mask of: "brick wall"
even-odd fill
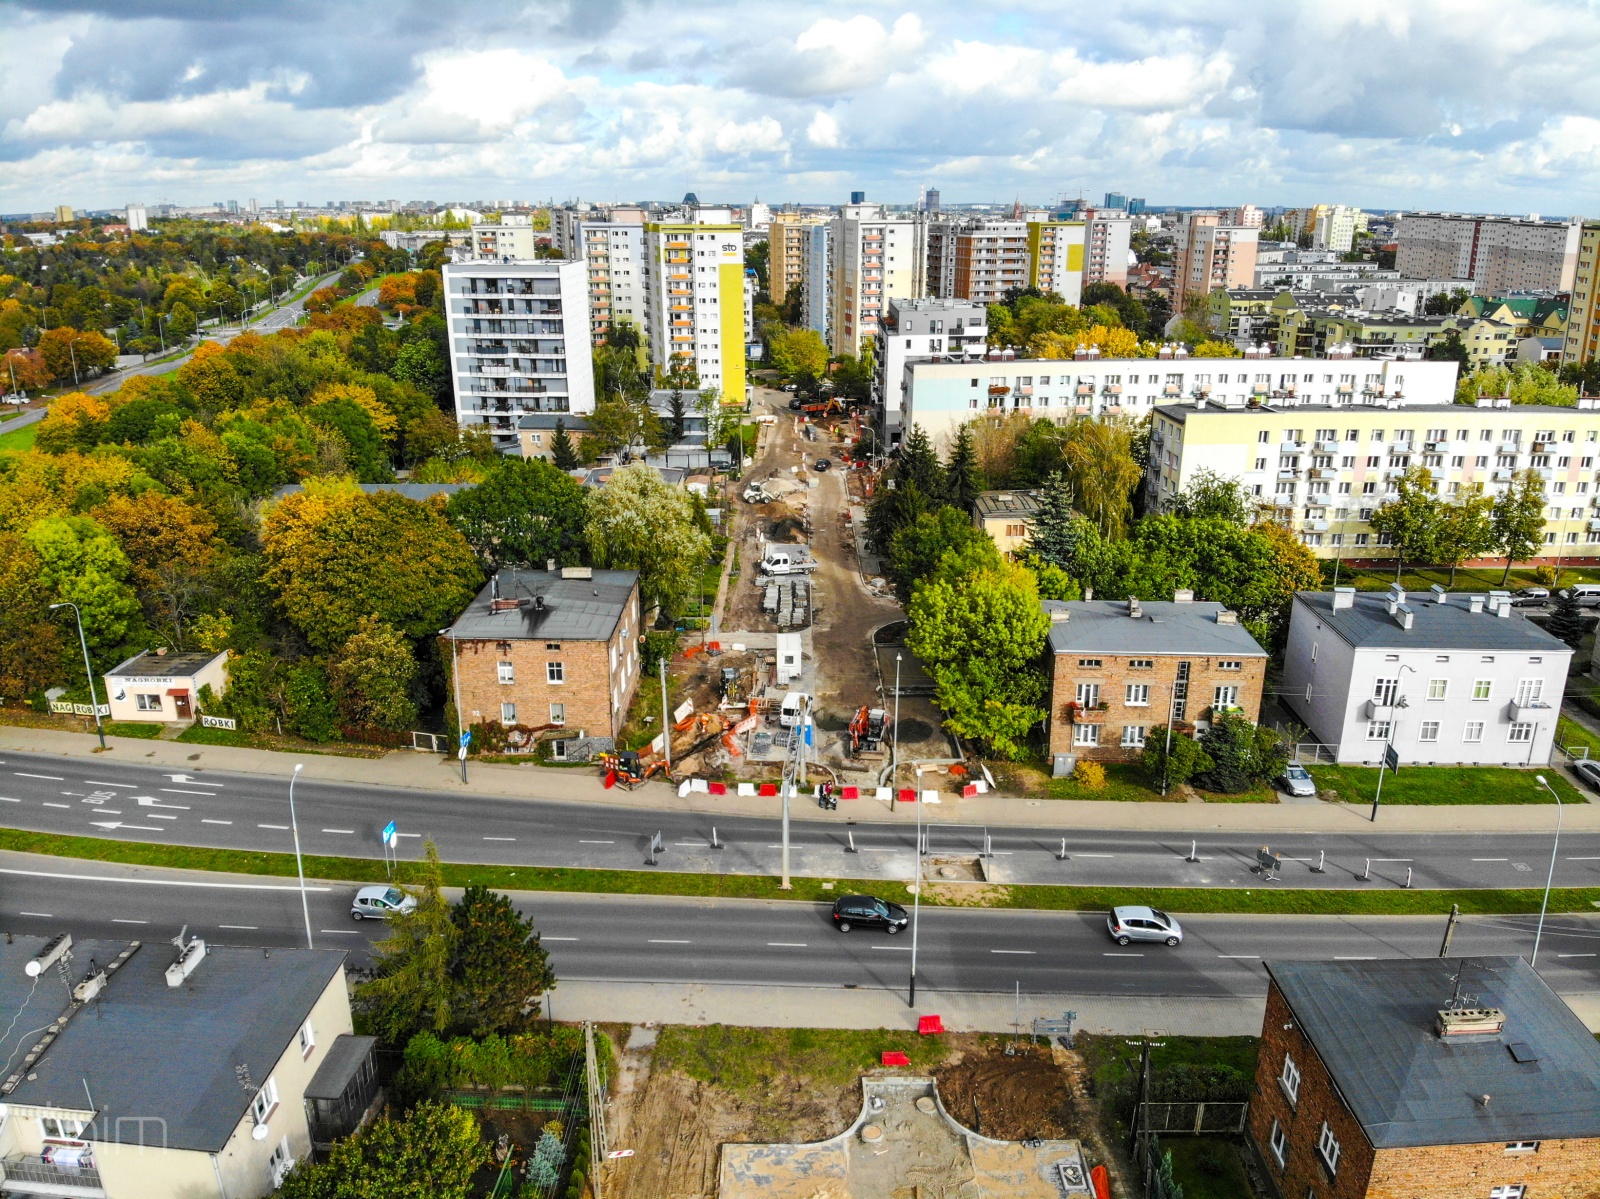
[[[459,642],[460,701],[464,724],[501,720],[503,702],[516,704],[516,723],[536,728],[552,723],[551,704],[565,705],[564,727],[604,738],[619,733],[639,683],[640,663],[638,640],[640,632],[639,597],[635,586],[623,616],[607,641],[463,640]],[[549,683],[548,663],[561,662],[562,682]],[[511,662],[513,682],[499,682],[499,663]],[[448,637],[440,643],[444,662],[451,663],[452,648]]]
[[[1148,729],[1167,723],[1179,662],[1191,663],[1186,712],[1180,723],[1191,725],[1198,719],[1207,719],[1217,686],[1238,687],[1238,703],[1251,720],[1258,720],[1267,661],[1261,656],[1230,659],[1199,656],[1161,655],[1147,658],[1154,666],[1135,668],[1130,665],[1139,655],[1104,655],[1078,651],[1054,654],[1049,725],[1050,753],[1071,753],[1100,761],[1123,761],[1138,758],[1141,748],[1121,746],[1124,726],[1140,725]],[[1068,712],[1080,683],[1098,683],[1100,701],[1108,705],[1104,712]],[[1074,727],[1078,722],[1099,725],[1099,745],[1074,745]],[[1148,706],[1128,705],[1128,685],[1148,686]],[[1241,670],[1220,669],[1219,661],[1240,661]],[[1100,667],[1079,664],[1099,660]]]
[[[1507,1153],[1505,1142],[1378,1151],[1367,1193],[1369,1199],[1456,1199],[1457,1195],[1485,1199],[1496,1186],[1525,1185],[1527,1199],[1597,1199],[1600,1195],[1600,1140],[1541,1141],[1536,1151]]]

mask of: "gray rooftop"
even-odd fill
[[[1272,962],[1265,965],[1374,1148],[1600,1137],[1600,1045],[1582,1022],[1520,957],[1484,957],[1468,959],[1393,959],[1341,962]],[[1503,1032],[1442,1041],[1435,1031],[1436,1012],[1448,1006],[1455,991],[1454,975],[1465,964],[1460,987],[1473,1006],[1502,1008],[1506,1021]]]
[[[1382,403],[1360,403],[1338,404],[1304,403],[1293,404],[1267,403],[1234,407],[1209,401],[1203,409],[1191,404],[1159,404],[1154,411],[1181,425],[1191,415],[1255,415],[1263,412],[1282,413],[1311,412],[1341,413],[1390,412],[1397,421],[1413,414],[1449,414],[1464,416],[1475,413],[1495,414],[1495,419],[1508,415],[1566,414],[1588,414],[1600,423],[1600,409],[1580,409],[1575,406],[1519,404],[1505,408],[1494,408],[1457,404],[1400,404],[1392,408]],[[1379,362],[1384,360],[1342,360],[1340,366],[1351,362]],[[1190,364],[1206,360],[1189,359]],[[1392,363],[1403,368],[1407,363]]]
[[[371,1053],[376,1043],[376,1037],[340,1034],[327,1049],[324,1059],[303,1093],[306,1099],[338,1100],[343,1093]]]
[[[85,1083],[100,1114],[96,1139],[113,1139],[118,1116],[160,1117],[170,1148],[220,1152],[246,1115],[256,1089],[263,1085],[322,994],[340,974],[347,954],[339,950],[262,949],[208,945],[206,955],[181,987],[167,987],[164,972],[176,955],[172,945],[145,942],[111,977],[99,1000],[76,1014],[7,1098],[8,1102],[86,1110]],[[0,946],[0,1003],[15,1011],[26,993],[24,965],[42,947],[46,938],[17,936],[13,944]],[[43,1017],[18,1026],[33,1028],[63,1011],[69,1003],[54,968],[42,975],[29,1012]],[[91,957],[103,967],[134,942],[75,942],[69,974],[75,984],[88,970]],[[15,1035],[0,1047],[8,1056],[16,1046]],[[238,1073],[241,1067],[253,1085],[241,1086]]]
[[[585,577],[563,578],[569,571],[546,571],[506,568],[499,571],[458,618],[449,633],[462,639],[495,640],[607,641],[612,636],[629,605],[629,598],[638,580],[638,572],[594,569]],[[517,607],[497,612],[492,610],[495,599],[521,601]]]
[[[1035,490],[1016,491],[988,491],[979,493],[975,501],[976,514],[981,518],[996,517],[1014,517],[1026,518],[1036,515],[1039,508],[1040,491]]]
[[[400,483],[359,484],[360,491],[369,495],[384,492],[393,492],[415,501],[421,502],[437,496],[449,497],[463,490],[475,487],[476,483]],[[274,491],[274,499],[281,499],[305,490],[302,484],[282,485]]]
[[[1067,611],[1068,620],[1053,620],[1048,634],[1053,653],[1094,652],[1113,654],[1182,654],[1198,656],[1265,657],[1266,653],[1242,624],[1217,623],[1217,615],[1227,609],[1216,602],[1141,601],[1141,617],[1131,618],[1129,600],[1093,600],[1089,601],[1042,601],[1046,612]]]
[[[136,676],[167,677],[191,677],[226,653],[213,654],[204,652],[159,654],[146,650],[124,661],[107,673],[107,677]]]
[[[1468,594],[1448,593],[1446,604],[1435,603],[1435,592],[1407,593],[1404,604],[1413,614],[1413,627],[1407,631],[1388,610],[1388,592],[1356,592],[1352,607],[1334,611],[1332,592],[1299,592],[1295,601],[1355,648],[1487,650],[1493,651],[1570,654],[1570,648],[1513,608],[1506,618],[1485,610],[1476,614],[1470,611]]]
[[[518,422],[518,428],[532,430],[554,430],[558,423],[568,432],[586,432],[591,427],[588,418],[568,413],[558,413],[541,412],[525,414]]]

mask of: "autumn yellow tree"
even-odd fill
[[[398,435],[399,427],[395,414],[378,400],[372,388],[361,384],[341,383],[328,383],[318,388],[312,393],[309,403],[313,405],[343,399],[350,401],[365,411],[370,418],[374,429],[382,438],[386,444],[392,444]]]
[[[73,392],[56,399],[51,405],[47,416],[40,424],[35,443],[38,449],[52,454],[91,449],[102,439],[111,410],[106,400],[80,392]]]
[[[1046,332],[1038,334],[1029,342],[1028,352],[1031,357],[1053,359],[1071,359],[1080,350],[1097,347],[1102,357],[1123,358],[1136,356],[1140,341],[1134,332],[1125,328],[1098,324],[1074,333]]]

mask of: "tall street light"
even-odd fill
[[[74,613],[82,650],[91,703],[101,750],[106,750],[105,736],[100,718],[97,696],[79,608],[76,603],[68,601],[48,605],[51,611],[70,606]]]
[[[459,682],[459,655],[457,638],[453,626],[440,632],[441,636],[449,636],[452,646],[452,678],[458,722],[458,756],[461,764],[462,780],[463,784],[467,784],[467,760]]]
[[[294,801],[294,784],[303,769],[303,764],[297,763],[291,777],[289,789],[289,802],[301,899],[306,932],[308,949],[314,948],[309,915],[309,910]]]
[[[1537,780],[1555,799],[1558,806],[1558,819],[1552,849],[1550,863],[1533,950],[1529,960],[1530,967],[1535,967],[1552,883],[1564,813],[1564,805],[1559,794],[1550,785],[1543,774],[1535,776]]]
[[[895,693],[894,700],[894,720],[892,738],[890,790],[892,812],[895,806],[898,769],[898,720],[902,655],[897,652],[896,659]]]
[[[916,810],[916,845],[914,854],[915,864],[913,894],[912,939],[908,1006],[915,1008],[916,976],[921,880],[920,867],[923,847],[921,814],[922,808],[922,800],[919,769],[917,773],[917,792],[913,800]]]

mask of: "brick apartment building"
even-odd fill
[[[500,569],[442,638],[444,661],[459,660],[459,693],[464,723],[496,722],[540,731],[566,728],[592,738],[613,738],[621,728],[639,682],[642,621],[637,572],[570,567],[557,570]]]
[[[1048,732],[1050,753],[1059,770],[1063,754],[1105,761],[1132,760],[1142,752],[1149,729],[1171,722],[1176,730],[1204,730],[1215,710],[1233,711],[1256,721],[1260,709],[1267,654],[1231,612],[1216,602],[1194,602],[1191,591],[1177,590],[1174,601],[1100,600],[1043,603],[1050,620],[1049,644],[1052,660]]]
[[[1600,1046],[1575,1014],[1520,957],[1268,963],[1270,984],[1248,1124],[1250,1141],[1280,1199],[1591,1199],[1600,1193]]]

